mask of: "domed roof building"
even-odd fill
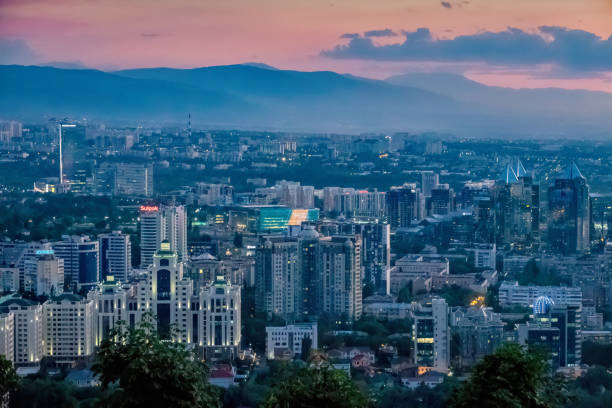
[[[541,296],[536,298],[534,302],[533,309],[534,316],[537,315],[544,315],[548,314],[552,306],[554,306],[554,301],[549,297],[545,296]]]
[[[299,232],[298,237],[300,239],[315,240],[319,238],[319,234],[312,225],[303,225],[303,229]]]

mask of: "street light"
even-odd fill
[[[60,172],[59,176],[59,184],[60,188],[63,188],[63,167],[62,146],[62,128],[72,128],[76,127],[76,124],[70,124],[62,123],[60,120],[59,127],[59,168]]]

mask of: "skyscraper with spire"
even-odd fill
[[[496,242],[501,245],[506,244],[522,246],[530,246],[539,241],[539,185],[533,181],[533,177],[525,168],[521,161],[517,161],[507,165],[496,184],[496,215],[497,237]]]
[[[548,244],[553,251],[569,254],[584,252],[590,250],[589,215],[589,187],[585,178],[581,173],[576,164],[572,161],[554,181],[553,185],[548,188]]]

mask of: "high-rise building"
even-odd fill
[[[322,291],[321,275],[319,273],[319,233],[311,226],[304,226],[298,237],[298,266],[301,279],[299,290],[300,291],[298,302],[300,315],[306,318],[318,315],[320,311]]]
[[[298,182],[292,182],[283,180],[278,182],[274,188],[273,188],[278,196],[281,204],[293,208],[314,208],[314,186],[303,186]]]
[[[45,354],[57,364],[71,366],[76,362],[90,358],[94,351],[95,343],[94,339],[95,329],[95,309],[93,300],[86,299],[71,293],[65,293],[43,303],[44,329],[44,340]]]
[[[455,308],[451,312],[451,332],[459,337],[459,344],[462,366],[470,366],[476,363],[485,356],[493,353],[504,341],[504,328],[505,324],[501,319],[501,314],[493,312],[492,308],[471,307],[466,309],[462,308]]]
[[[7,360],[14,364],[15,354],[14,334],[15,326],[15,314],[8,312],[4,313],[0,313],[0,355],[4,356]]]
[[[612,240],[612,194],[591,193],[589,197],[590,201],[591,228],[590,235],[593,240],[597,239],[603,242],[606,238],[610,243]]]
[[[526,345],[543,351],[547,354],[551,368],[555,370],[560,367],[560,358],[559,354],[560,346],[560,333],[558,327],[554,327],[549,324],[545,324],[530,322],[517,325],[516,330],[517,341],[522,345]]]
[[[271,315],[278,315],[289,321],[296,319],[300,315],[301,306],[300,302],[302,281],[298,255],[298,239],[279,236],[262,236],[256,251],[255,275],[256,291],[256,309]]]
[[[233,201],[233,186],[226,184],[218,184],[199,182],[195,184],[194,192],[195,198],[197,201],[198,205],[208,205],[219,206],[232,205]]]
[[[549,297],[541,296],[534,301],[533,310],[534,322],[542,327],[549,326],[558,329],[558,343],[559,347],[555,354],[558,356],[558,365],[562,367],[571,366],[579,366],[581,361],[581,350],[582,338],[581,340],[582,309],[581,305],[555,305],[554,301]]]
[[[181,205],[164,206],[154,205],[142,205],[140,208],[140,214],[141,262],[141,267],[145,267],[152,264],[154,254],[160,247],[161,242],[165,240],[169,242],[171,250],[176,251],[179,262],[187,259],[187,218],[185,207]]]
[[[100,268],[98,241],[91,241],[88,236],[73,236],[63,235],[61,241],[54,242],[52,245],[55,256],[64,260],[64,272],[65,284],[69,287],[78,290],[84,287],[90,288],[95,286],[100,280],[99,266]]]
[[[158,249],[163,238],[162,223],[162,214],[159,205],[142,205],[140,208],[140,267],[147,267],[153,263],[153,256]]]
[[[13,265],[9,266],[0,265],[0,291],[6,294],[7,293],[17,292],[19,289],[19,268]]]
[[[44,333],[43,310],[42,305],[36,302],[16,296],[11,296],[0,301],[0,314],[7,314],[9,313],[14,315],[14,348],[15,352],[13,361],[16,366],[34,366],[39,365],[41,360],[45,356],[44,345]]]
[[[151,164],[117,163],[116,166],[115,185],[114,194],[117,195],[140,196],[149,197],[153,195],[153,167]]]
[[[352,188],[329,187],[325,187],[324,192],[324,210],[328,212],[334,212],[345,215],[347,217],[369,217],[380,218],[384,217],[386,208],[386,192],[380,192],[375,189],[373,191],[363,190],[356,190]]]
[[[590,247],[589,208],[589,187],[575,163],[571,163],[558,178],[554,179],[554,183],[548,190],[548,242],[551,250],[567,254],[589,251]]]
[[[99,234],[98,239],[100,254],[100,272],[101,280],[106,281],[107,276],[112,276],[116,281],[127,282],[132,267],[131,262],[131,245],[130,236],[119,231],[113,231],[112,233],[104,234]]]
[[[364,283],[370,283],[374,285],[378,293],[383,294],[389,293],[390,287],[390,225],[382,220],[368,219],[355,219],[345,222],[334,222],[335,226],[334,231],[330,235],[338,234],[361,235],[362,245],[361,251],[362,255],[361,263],[363,272],[363,279]],[[332,225],[324,225],[327,228]]]
[[[36,263],[36,278],[31,280],[36,284],[32,287],[32,291],[38,296],[44,295],[53,296],[63,293],[64,283],[64,260],[56,257],[52,254],[40,255]]]
[[[197,345],[197,340],[201,339],[200,344],[204,346],[206,358],[211,358],[227,356],[236,356],[241,340],[241,301],[240,286],[233,285],[222,276],[217,276],[215,281],[207,287],[203,288],[199,296],[202,313],[200,323],[198,338],[194,341]]]
[[[191,281],[183,280],[183,264],[179,262],[177,253],[171,248],[171,244],[164,240],[160,245],[160,249],[156,251],[146,281],[142,282],[139,290],[143,295],[139,309],[144,310],[149,310],[157,317],[156,324],[159,334],[165,338],[174,338],[181,342],[190,343],[193,336],[192,330],[188,330],[187,322],[190,309],[191,297],[193,293],[193,285]],[[172,332],[172,323],[177,323],[176,332]]]
[[[108,338],[110,331],[114,329],[120,321],[128,322],[128,291],[124,289],[119,281],[114,279],[113,275],[108,275],[103,282],[101,282],[92,290],[87,294],[87,299],[93,301],[94,305],[95,316],[92,323],[93,327],[93,339],[95,346],[100,346],[103,341]]]
[[[444,299],[435,298],[431,300],[431,304],[423,305],[418,305],[416,310],[413,313],[413,362],[418,366],[420,371],[433,370],[443,372],[448,372],[450,361],[450,331],[449,327],[448,306]]]
[[[430,204],[430,215],[444,215],[448,214],[454,210],[454,194],[453,189],[450,188],[448,184],[439,184],[431,189],[429,202]]]
[[[421,189],[425,197],[431,197],[432,191],[439,183],[439,175],[432,171],[421,171]]]
[[[497,244],[531,245],[539,241],[539,185],[533,181],[532,177],[525,169],[519,159],[515,165],[508,165],[496,185],[494,192],[496,200],[496,212]]]
[[[420,190],[416,188],[416,184],[405,183],[402,187],[391,187],[391,190],[386,194],[387,217],[392,228],[400,228],[409,227],[412,223],[422,219],[423,215],[424,202]]]
[[[97,194],[120,195],[144,197],[151,197],[153,194],[153,166],[149,164],[125,163],[117,163],[103,162],[98,165],[94,173],[94,188]]]
[[[334,315],[344,317],[351,320],[358,319],[362,313],[362,279],[361,256],[362,244],[360,235],[350,236],[339,235],[330,237],[321,238],[319,243],[320,249],[319,270],[322,293],[322,311]]]
[[[22,123],[15,121],[0,121],[0,145],[4,144],[8,145],[13,139],[20,139],[22,136]]]
[[[19,287],[25,291],[26,275],[30,276],[34,275],[33,269],[35,269],[35,263],[38,257],[42,253],[52,253],[51,244],[47,242],[31,242],[18,245],[13,249],[18,253],[16,265],[19,270]]]

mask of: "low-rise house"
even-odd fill
[[[422,375],[414,377],[402,377],[400,378],[402,385],[411,389],[415,389],[422,384],[426,386],[431,388],[435,387],[443,382],[446,375],[442,373],[434,371],[430,371]]]
[[[371,363],[369,357],[363,354],[359,354],[357,355],[351,359],[351,366],[354,368],[365,368],[370,367]]]
[[[224,388],[228,388],[234,384],[235,372],[235,368],[228,364],[219,364],[212,367],[210,371],[210,378],[209,380],[210,384]]]

